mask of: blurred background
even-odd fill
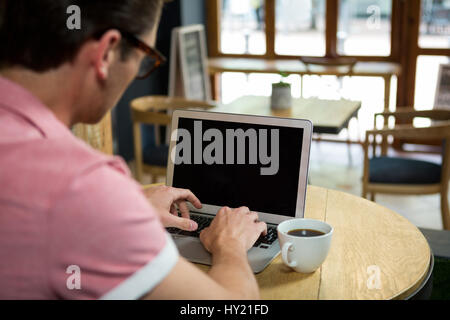
[[[176,27],[200,24],[205,27],[207,56],[209,63],[215,59],[230,59],[231,63],[253,59],[262,63],[275,60],[299,62],[301,57],[314,58],[352,58],[358,63],[375,63],[373,68],[385,68],[387,64],[400,72],[393,72],[386,85],[386,77],[372,76],[359,76],[357,72],[344,76],[308,74],[291,74],[284,81],[290,83],[292,98],[315,98],[333,100],[347,99],[362,102],[357,117],[351,118],[348,128],[333,136],[334,142],[328,142],[326,134],[318,136],[312,148],[310,178],[312,184],[340,190],[361,196],[363,167],[363,151],[361,147],[366,131],[374,128],[374,114],[388,109],[394,111],[401,107],[409,107],[419,110],[431,110],[435,108],[435,97],[440,65],[450,63],[450,0],[172,0],[165,4],[156,46],[166,57],[170,57],[172,29]],[[148,79],[135,81],[127,91],[113,112],[114,152],[125,158],[133,171],[135,167],[135,154],[133,138],[133,125],[130,113],[130,101],[146,95],[169,95],[169,70],[173,60],[169,62]],[[244,96],[272,96],[272,84],[281,80],[280,74],[269,72],[239,72],[223,70],[210,74],[212,98],[219,103],[228,104]],[[399,196],[377,193],[376,202],[395,210],[418,226],[442,230],[440,194],[427,195]],[[442,160],[440,144],[435,142],[426,143],[401,139],[391,139],[388,155],[416,158],[439,164]],[[142,126],[142,147],[144,151],[155,143],[154,127]],[[420,126],[430,125],[432,120],[421,118],[413,122]]]

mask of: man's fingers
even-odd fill
[[[230,208],[225,206],[226,207],[222,207],[217,213],[216,216],[220,215],[224,215],[229,209],[230,211]]]
[[[178,216],[178,212],[176,206],[173,204],[171,204],[170,211],[171,214],[177,216]]]
[[[200,233],[200,238],[201,240],[204,236],[204,235],[207,231],[207,229],[208,231],[210,227],[205,227]]]
[[[249,208],[244,206],[244,207],[237,208],[236,211],[238,213],[244,213],[246,214],[250,212],[250,209]]]
[[[192,220],[186,218],[180,217],[173,215],[166,215],[164,223],[165,228],[166,227],[174,227],[187,231],[193,231],[197,230],[198,226],[196,222]]]
[[[257,223],[257,228],[260,234],[264,235],[263,236],[267,235],[267,226],[265,222],[257,222],[256,225]]]
[[[190,190],[186,189],[174,188],[174,194],[175,198],[174,201],[185,200],[189,201],[192,205],[198,209],[202,208],[202,205],[200,201]]]
[[[190,213],[187,205],[185,201],[183,199],[182,201],[178,201],[177,204],[183,218],[185,218],[189,219],[190,217]]]
[[[207,227],[203,229],[200,234],[200,240],[204,247],[208,252],[211,252],[209,243],[207,238],[205,238],[205,236],[210,227]]]
[[[247,215],[250,220],[254,222],[257,222],[258,220],[258,214],[255,212],[252,211],[247,214]]]
[[[247,215],[251,222],[255,223],[257,225],[257,229],[259,233],[260,234],[265,235],[263,236],[267,235],[267,227],[266,223],[262,222],[258,220],[258,215],[256,212],[252,211],[250,211]]]

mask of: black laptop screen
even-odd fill
[[[296,208],[302,145],[304,130],[300,128],[285,127],[207,120],[198,120],[187,118],[179,118],[177,144],[173,152],[174,169],[172,186],[189,189],[205,204],[220,206],[236,207],[247,206],[250,210],[294,217]]]

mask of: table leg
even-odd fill
[[[352,158],[351,146],[352,146],[350,135],[349,125],[347,128],[347,145],[348,159],[349,167],[352,167],[353,163]]]
[[[210,76],[211,90],[211,98],[216,101],[220,101],[221,99],[221,74],[215,73]]]
[[[304,80],[304,75],[300,75],[300,98],[303,98],[303,94],[304,86],[303,88],[304,82],[303,82]]]

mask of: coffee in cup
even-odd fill
[[[327,256],[330,248],[333,231],[333,228],[328,224],[319,220],[307,219],[290,219],[279,224],[277,228],[279,242],[280,244],[283,262],[288,266],[301,273],[309,273],[313,272],[319,268]]]
[[[309,229],[295,229],[290,231],[286,234],[293,236],[304,237],[312,237],[324,235],[325,233],[321,231]]]

